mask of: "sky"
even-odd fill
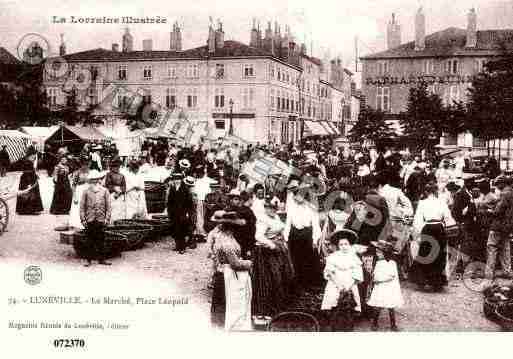
[[[135,50],[142,50],[142,40],[152,38],[154,50],[169,50],[169,34],[173,22],[178,21],[182,29],[183,47],[188,48],[205,45],[208,33],[209,17],[223,21],[225,38],[249,43],[250,31],[253,17],[259,21],[264,30],[268,21],[279,21],[282,30],[289,25],[298,42],[306,42],[309,53],[320,58],[340,56],[345,66],[354,71],[355,57],[355,37],[357,37],[359,56],[385,49],[386,25],[394,12],[402,28],[402,42],[414,40],[414,13],[422,5],[426,16],[427,34],[452,26],[466,28],[466,15],[470,7],[475,7],[478,14],[478,29],[513,28],[513,0],[360,0],[356,1],[338,0],[295,1],[265,0],[246,1],[238,0],[191,0],[183,1],[129,0],[84,0],[80,1],[60,0],[0,0],[0,45],[16,56],[18,44],[26,39],[25,35],[35,33],[47,40],[55,54],[60,42],[60,34],[63,33],[68,53],[81,51],[100,47],[110,49],[113,42],[120,43],[125,24],[60,24],[52,23],[53,16],[71,17],[106,16],[114,17],[131,16],[166,17],[167,24],[146,24],[130,25]]]

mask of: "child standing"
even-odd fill
[[[401,307],[404,303],[401,291],[397,266],[396,262],[392,259],[394,251],[393,246],[389,243],[380,241],[371,243],[376,249],[378,258],[373,273],[373,287],[368,305],[374,307],[376,311],[373,322],[372,329],[375,332],[378,328],[378,322],[381,309],[387,308],[389,312],[391,330],[398,331],[395,318],[395,308]]]
[[[111,201],[109,191],[99,183],[104,175],[96,170],[91,170],[87,178],[90,185],[83,193],[80,202],[80,215],[81,221],[85,228],[87,237],[86,252],[87,256],[86,258],[87,262],[84,266],[90,266],[93,259],[98,259],[99,264],[108,265],[112,264],[105,261],[106,251],[105,252],[104,230],[105,226],[110,222],[111,216]]]
[[[356,242],[358,236],[352,231],[344,229],[332,234],[329,239],[331,249],[333,252],[327,257],[324,272],[324,276],[327,281],[321,306],[321,310],[325,310],[330,311],[330,324],[333,330],[352,331],[353,327],[353,315],[354,311],[361,311],[361,304],[357,284],[363,280],[362,263],[352,247],[352,244]]]

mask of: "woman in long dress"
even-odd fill
[[[51,206],[50,213],[56,215],[60,215],[69,214],[72,202],[72,198],[73,194],[69,178],[70,170],[68,166],[68,161],[66,157],[62,157],[57,165],[54,170],[53,180],[55,184],[53,197]]]
[[[38,183],[38,177],[34,167],[34,162],[36,158],[36,152],[31,148],[29,148],[25,159],[21,161],[20,167],[23,172],[20,178],[19,190],[21,191],[30,190],[18,196],[16,207],[16,213],[23,215],[31,215],[40,214],[43,210],[43,206]]]
[[[315,249],[321,237],[321,232],[318,211],[310,206],[308,195],[308,188],[304,186],[300,187],[292,191],[294,197],[291,197],[292,203],[288,206],[284,237],[288,244],[296,278],[297,289],[308,289],[320,286],[322,282],[322,271],[319,257]]]
[[[411,280],[421,286],[431,286],[434,290],[439,291],[449,283],[445,272],[447,261],[447,239],[445,231],[445,225],[454,222],[446,202],[438,198],[438,186],[432,182],[426,187],[427,198],[423,200],[419,201],[413,224],[413,230],[417,237],[418,253],[414,260],[409,276]]]
[[[214,271],[213,278],[213,289],[211,307],[211,321],[213,326],[227,330],[251,330],[251,298],[252,294],[251,281],[249,274],[252,265],[252,261],[242,259],[241,251],[241,247],[235,239],[229,225],[224,224],[230,222],[234,218],[228,217],[227,213],[220,211],[214,214],[212,221],[219,223],[209,234],[207,240],[211,247],[211,256],[213,260]]]
[[[144,178],[139,172],[139,161],[131,160],[128,165],[128,171],[125,177],[126,181],[126,219],[148,219],[148,214],[144,189],[145,189]]]
[[[284,309],[291,294],[294,275],[293,268],[286,242],[284,241],[283,234],[285,225],[277,214],[277,205],[267,201],[264,205],[264,214],[259,219],[256,225],[256,244],[253,255],[254,265],[252,280],[253,286],[253,314],[257,316],[273,316]]]
[[[82,196],[83,191],[88,187],[88,183],[87,179],[89,172],[89,158],[86,156],[82,156],[80,160],[81,167],[78,168],[74,173],[72,177],[72,192],[73,194],[71,207],[70,212],[69,227],[77,229],[83,229],[84,227],[81,221],[80,216],[80,200]]]

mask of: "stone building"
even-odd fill
[[[133,38],[127,29],[122,38],[122,52],[116,43],[109,50],[100,48],[61,56],[66,65],[66,71],[46,70],[44,83],[52,106],[57,107],[65,103],[71,87],[79,88],[81,104],[96,104],[112,100],[112,105],[106,112],[129,106],[133,94],[139,94],[145,102],[184,112],[189,119],[210,122],[216,129],[216,134],[229,130],[230,118],[233,124],[233,134],[253,143],[286,143],[299,141],[301,137],[309,134],[338,135],[343,127],[344,113],[348,112],[349,121],[351,111],[344,111],[344,106],[351,106],[352,73],[342,67],[340,58],[326,63],[306,54],[306,46],[297,44],[289,28],[282,33],[277,22],[273,28],[268,22],[264,35],[254,20],[250,35],[250,46],[237,41],[227,40],[221,22],[209,26],[206,46],[182,50],[182,31],[176,22],[170,35],[170,50],[154,50],[150,39],[144,40],[142,52],[133,48]],[[90,79],[85,87],[77,79],[82,77]]]
[[[410,88],[422,81],[426,82],[430,91],[439,95],[447,105],[457,101],[466,101],[473,76],[482,71],[487,62],[502,55],[504,46],[508,49],[513,49],[513,30],[477,30],[477,12],[472,8],[467,15],[467,29],[451,27],[426,36],[426,17],[421,7],[415,16],[415,40],[387,50],[362,57],[362,90],[368,106],[382,110],[393,115],[405,111]],[[483,147],[484,143],[467,134],[463,134],[455,138],[446,137],[442,139],[441,145],[467,147]],[[396,18],[392,17],[391,25],[396,23]],[[394,43],[396,39],[389,39],[388,44]],[[389,35],[398,36],[389,30]]]

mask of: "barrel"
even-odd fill
[[[145,195],[148,213],[159,213],[163,212],[166,207],[166,185],[160,182],[149,181],[145,181]]]

